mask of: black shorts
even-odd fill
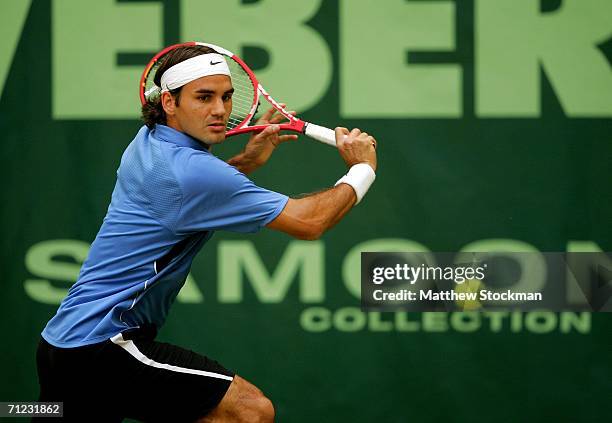
[[[41,338],[37,352],[37,364],[40,387],[39,401],[64,403],[64,421],[90,421],[119,422],[125,417],[146,422],[192,422],[206,415],[221,401],[233,379],[234,373],[226,369],[217,362],[194,352],[169,344],[154,341],[155,331],[150,329],[128,331],[102,343],[74,348],[56,348]],[[46,418],[40,421],[50,421]]]

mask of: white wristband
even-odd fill
[[[365,195],[373,182],[374,182],[376,176],[372,167],[365,163],[359,163],[354,165],[349,169],[348,173],[336,182],[335,186],[345,183],[351,186],[355,191],[357,198],[356,204],[358,204]]]

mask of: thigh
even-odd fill
[[[85,347],[67,349],[54,347],[41,338],[37,351],[37,367],[40,389],[38,401],[43,402],[63,402],[63,421],[72,421],[76,422],[89,421],[94,417],[99,421],[121,422],[122,418],[118,409],[112,402],[111,390],[105,384],[98,363],[98,354],[103,348],[102,343]],[[40,420],[35,419],[31,421],[47,421],[48,417]]]
[[[124,339],[121,335],[114,338],[112,346],[121,352],[124,358],[118,377],[118,390],[130,401],[122,401],[121,410],[125,416],[148,422],[162,421],[183,422],[192,422],[206,415],[219,404],[233,380],[234,374],[215,361],[205,356],[171,344],[144,339]]]
[[[121,334],[112,340],[90,346],[70,349],[56,348],[42,341],[37,354],[38,371],[41,391],[39,401],[63,401],[65,421],[97,421],[114,422],[126,417],[146,422],[192,422],[209,413],[220,402],[233,380],[234,374],[212,359],[180,347],[147,339],[124,339]]]

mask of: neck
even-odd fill
[[[209,151],[211,151],[212,145],[208,144],[201,140],[197,138],[190,135],[190,134],[183,130],[181,126],[175,118],[171,116],[167,116],[167,120],[166,125],[167,126],[178,131],[183,133],[183,134],[187,135],[198,142],[200,144]]]

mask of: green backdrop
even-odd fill
[[[610,414],[612,322],[604,313],[361,313],[358,305],[359,251],[495,249],[518,251],[610,251],[612,247],[612,166],[612,1],[463,0],[451,1],[367,0],[241,1],[13,0],[3,2],[0,22],[5,34],[0,42],[0,169],[4,198],[1,209],[2,293],[0,300],[0,400],[34,400],[38,396],[34,354],[39,334],[75,277],[104,216],[122,152],[139,128],[137,84],[142,66],[154,52],[171,43],[193,39],[217,43],[245,56],[270,92],[300,111],[304,119],[330,126],[360,127],[379,140],[378,179],[366,199],[320,241],[303,243],[271,230],[248,236],[219,233],[203,248],[159,338],[212,356],[260,387],[275,403],[279,421],[299,422],[510,421],[600,421]],[[298,143],[282,145],[267,166],[252,175],[257,184],[292,196],[331,186],[345,171],[335,150],[302,137]],[[233,138],[214,151],[226,159],[240,150],[245,138]]]

